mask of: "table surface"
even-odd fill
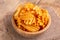
[[[23,2],[23,0],[0,0],[0,40],[60,40],[60,30],[59,32],[60,28],[60,0],[40,0],[39,4],[41,4],[39,6],[46,8],[49,12],[51,16],[52,20],[51,27],[45,32],[39,36],[35,38],[30,38],[30,39],[19,36],[19,34],[15,32],[16,31],[12,28],[11,21],[11,17],[14,11],[18,4]],[[36,0],[34,1],[31,2],[38,2]],[[28,0],[30,1],[32,0]],[[24,2],[25,2],[25,1],[24,0]]]

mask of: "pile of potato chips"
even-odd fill
[[[45,28],[47,25],[49,21],[48,11],[39,7],[38,6],[31,3],[27,3],[23,5],[19,5],[17,9],[14,14],[14,19],[16,24],[18,28],[24,30],[24,31],[33,32],[39,31]]]

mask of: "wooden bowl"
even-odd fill
[[[18,33],[23,36],[26,37],[32,37],[37,36],[37,35],[42,33],[47,30],[50,26],[51,22],[51,18],[49,14],[48,17],[49,15],[49,22],[45,28],[39,31],[35,32],[30,32],[24,31],[18,28],[17,27],[14,20],[14,19],[12,15],[12,19],[11,19],[13,27],[17,32]],[[13,15],[14,15],[14,14],[13,13]]]

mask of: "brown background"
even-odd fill
[[[30,38],[30,39],[22,37],[17,33],[15,32],[11,24],[11,17],[14,11],[17,6],[18,5],[24,1],[25,3],[25,0],[0,0],[0,40],[60,40],[60,0],[40,0],[39,5],[44,8],[46,8],[49,12],[51,16],[52,19],[50,28],[45,32],[37,37],[35,38]],[[35,0],[29,0],[30,2],[37,3],[39,1]]]

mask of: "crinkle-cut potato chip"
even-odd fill
[[[17,20],[14,22],[18,23],[16,24],[19,29],[30,32],[34,32],[39,31],[45,28],[49,21],[48,11],[37,6],[31,3],[26,3],[26,4],[18,6],[18,7],[15,13],[14,14],[14,20]]]
[[[38,26],[33,26],[21,24],[26,30],[27,28],[27,31],[34,32],[39,30],[41,28]]]
[[[25,7],[25,8],[29,9],[33,9],[34,8],[34,4],[30,3],[28,3],[24,5]]]

